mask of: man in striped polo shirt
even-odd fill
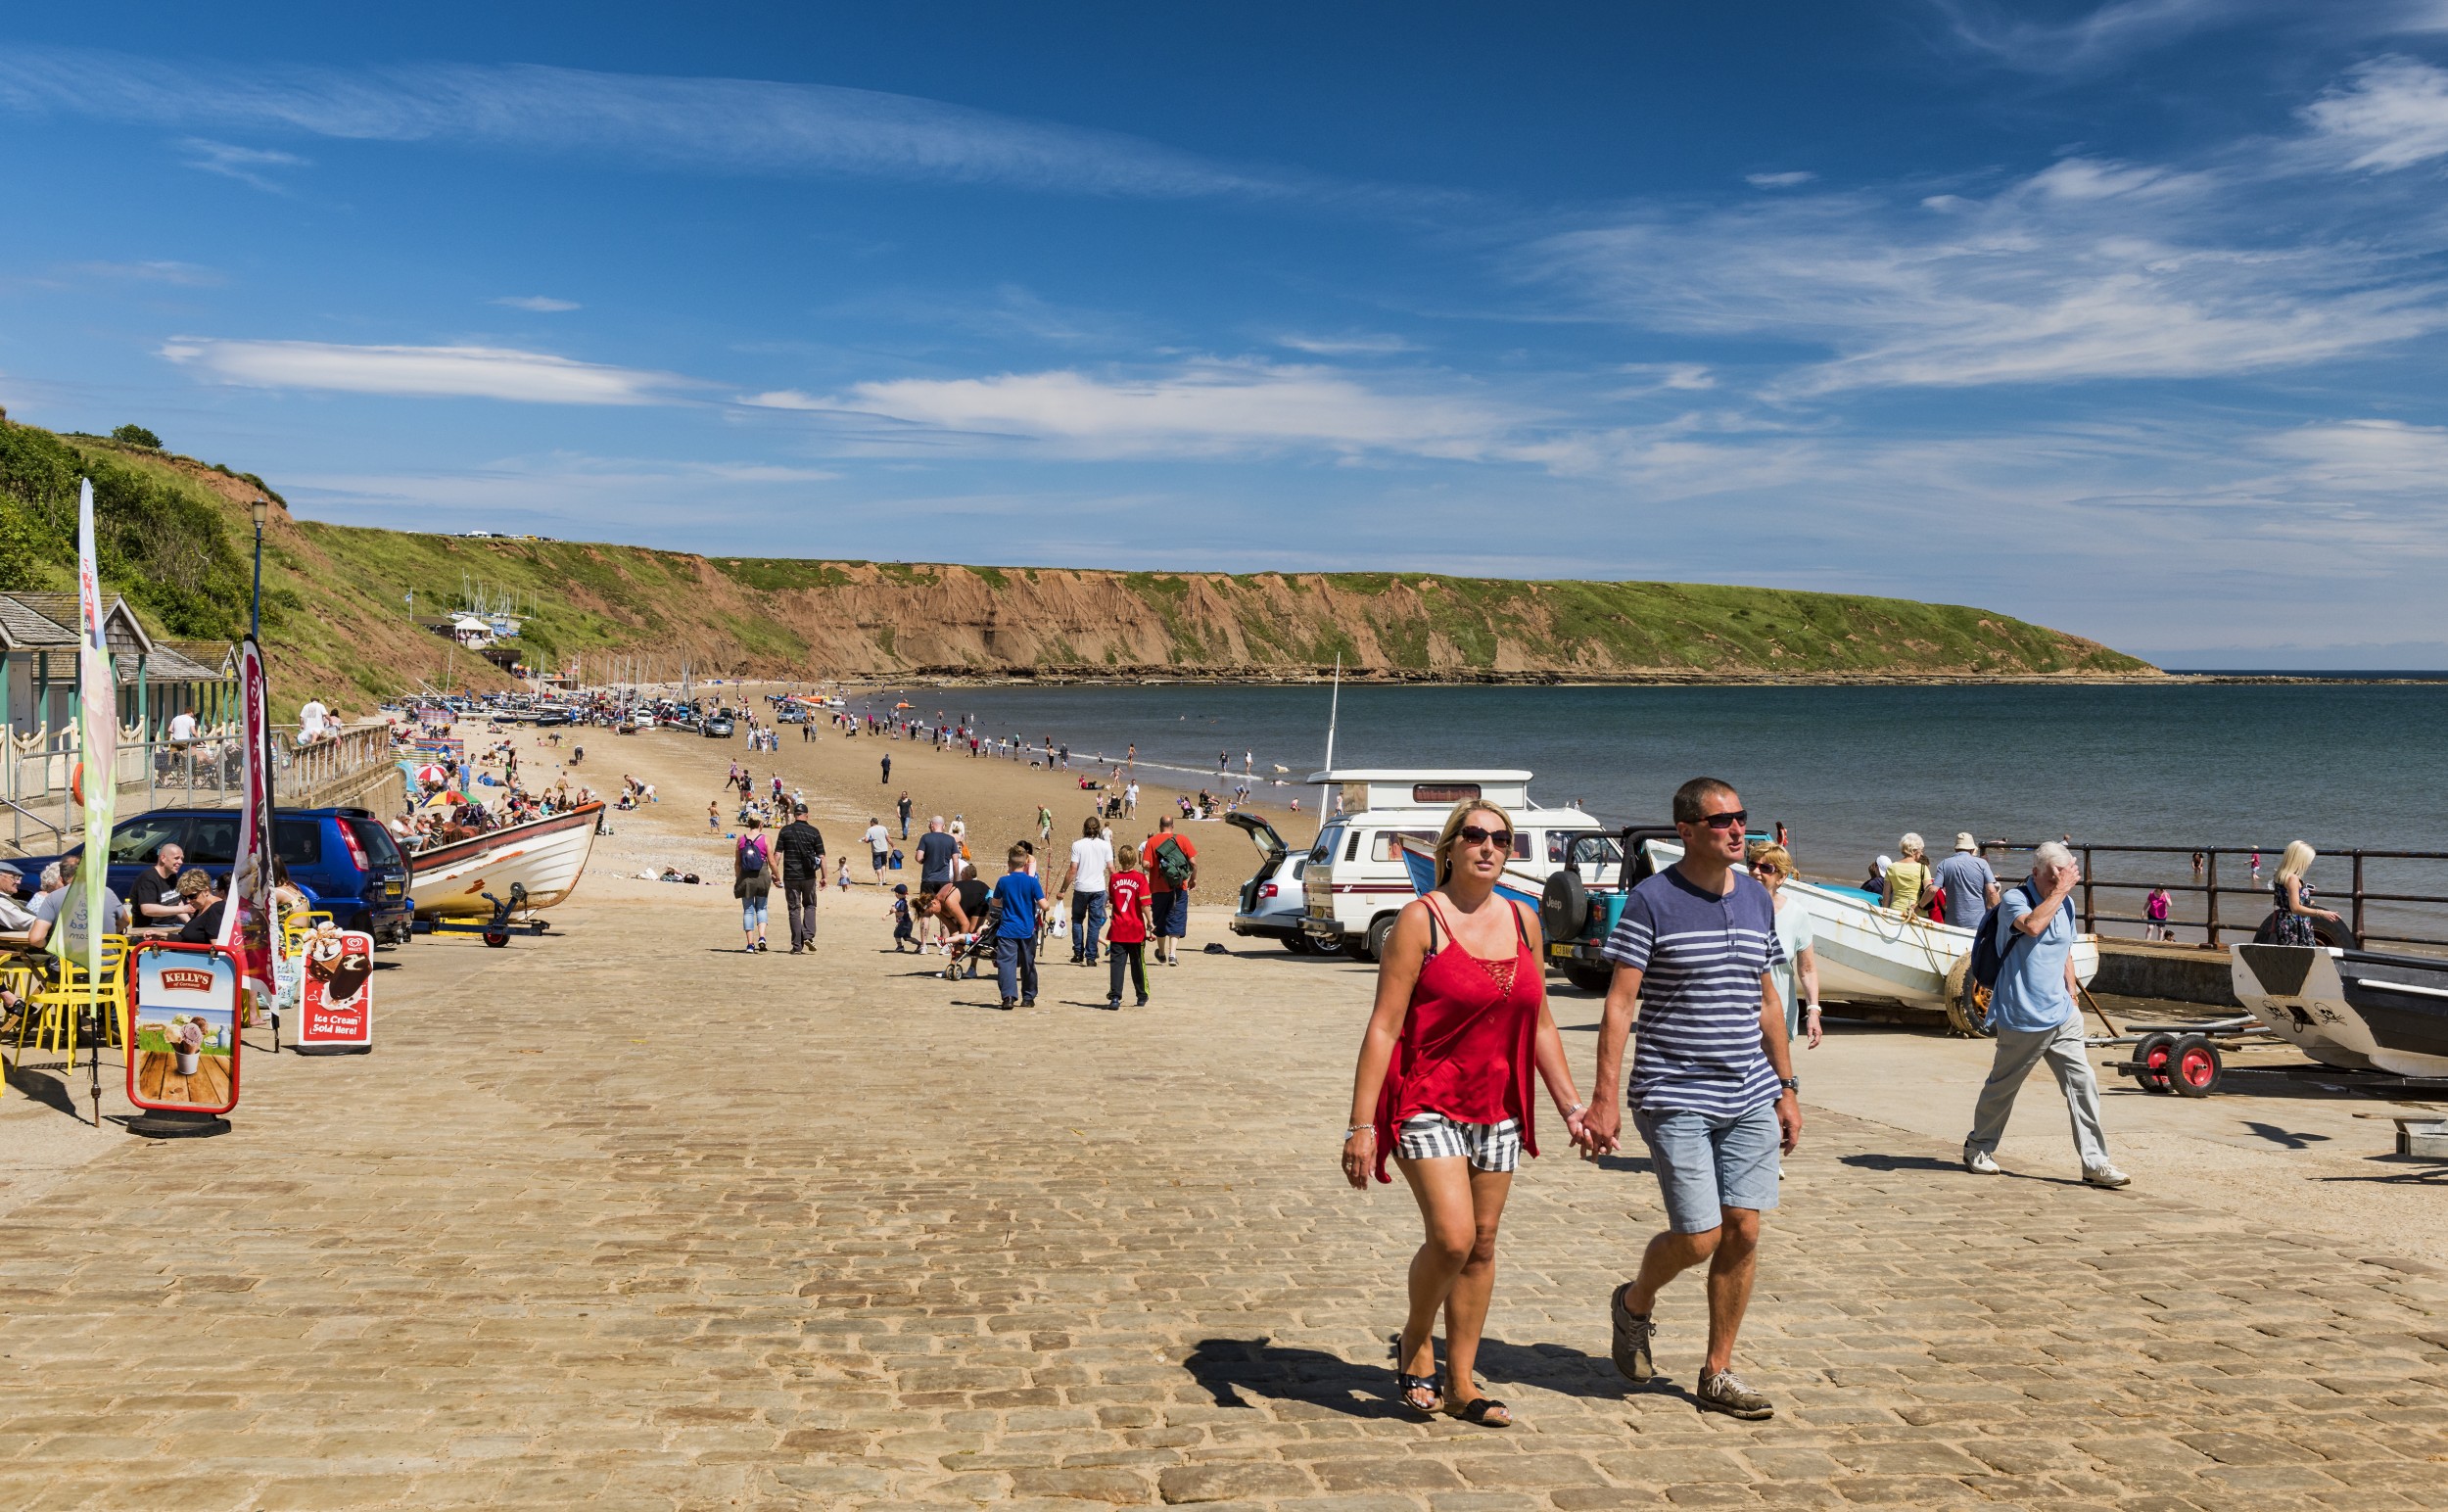
[[[1597,1086],[1614,1085],[1637,1005],[1640,1032],[1626,1098],[1662,1189],[1671,1227],[1650,1240],[1636,1279],[1616,1288],[1610,1303],[1614,1362],[1626,1378],[1640,1384],[1653,1376],[1651,1313],[1659,1291],[1678,1273],[1708,1261],[1709,1346],[1694,1396],[1702,1407],[1752,1420],[1770,1418],[1773,1404],[1732,1373],[1730,1357],[1754,1282],[1762,1211],[1777,1205],[1778,1157],[1796,1147],[1802,1124],[1781,1005],[1767,972],[1782,960],[1770,896],[1763,885],[1737,868],[1745,855],[1747,815],[1730,784],[1705,777],[1685,783],[1673,796],[1672,815],[1685,851],[1683,859],[1634,887],[1603,953],[1616,966],[1599,1037]],[[1594,1095],[1586,1125],[1590,1156],[1618,1149],[1622,1115],[1611,1098]]]

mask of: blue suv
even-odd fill
[[[405,942],[412,937],[411,866],[390,833],[368,809],[345,807],[275,811],[274,850],[291,879],[343,928],[365,931],[379,942]],[[188,864],[224,878],[233,865],[241,815],[235,808],[164,808],[117,822],[110,846],[110,888],[121,898],[130,897],[137,874],[153,863],[163,843],[178,844]],[[30,878],[54,857],[14,862]],[[68,854],[81,855],[81,845]]]

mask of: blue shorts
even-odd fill
[[[1671,1229],[1683,1233],[1702,1233],[1721,1226],[1721,1207],[1765,1211],[1778,1206],[1778,1160],[1782,1138],[1773,1103],[1744,1114],[1731,1117],[1679,1109],[1633,1110],[1633,1124],[1649,1148]]]
[[[1150,893],[1153,927],[1152,934],[1160,937],[1180,938],[1186,936],[1189,909],[1188,893],[1180,889]]]

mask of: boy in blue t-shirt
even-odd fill
[[[1027,871],[1029,852],[1016,844],[1007,854],[1008,873],[996,885],[992,894],[998,917],[995,945],[1002,1010],[1014,1008],[1016,984],[1018,1005],[1034,1007],[1038,989],[1036,950],[1048,900],[1038,879]]]

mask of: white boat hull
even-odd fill
[[[1889,1001],[1944,1012],[1952,972],[1969,955],[1974,929],[1887,909],[1860,890],[1794,880],[1784,884],[1787,907],[1804,907],[1812,919],[1812,951],[1823,999],[1835,1001]],[[2072,949],[2077,979],[2088,986],[2096,973],[2099,958],[2097,935],[2081,934]],[[1660,868],[1681,859],[1682,848],[1668,841],[1649,841],[1648,850]]]
[[[574,890],[588,859],[601,804],[590,804],[568,814],[494,831],[411,856],[411,891],[418,918],[490,917],[494,906],[482,896],[489,892],[507,903],[514,884],[524,888],[526,910],[547,909],[565,900]]]
[[[2276,1034],[2318,1062],[2347,1069],[2375,1069],[2412,1077],[2448,1077],[2448,969],[2344,952],[2333,948],[2246,944],[2231,948],[2232,984],[2241,1004]]]

